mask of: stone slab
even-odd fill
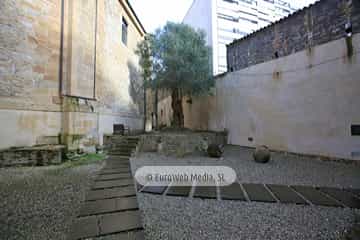
[[[131,157],[131,153],[126,153],[120,152],[118,153],[114,152],[109,153],[114,156],[127,157]]]
[[[251,201],[262,202],[277,202],[276,199],[274,199],[270,192],[261,184],[243,184],[243,186],[248,196]]]
[[[135,197],[130,197],[126,198],[119,198],[115,199],[116,203],[116,207],[118,211],[132,210],[136,210],[140,207],[138,207],[137,198]]]
[[[107,162],[104,168],[104,169],[108,169],[123,168],[130,168],[130,166],[131,166],[129,162],[123,163],[122,162],[112,163]]]
[[[339,189],[334,188],[322,187],[323,188],[319,188],[319,190],[325,193],[334,198],[342,203],[346,206],[350,208],[360,208],[360,199],[355,197],[350,193],[346,191]]]
[[[99,218],[100,234],[103,235],[117,233],[126,232],[124,231],[140,230],[142,229],[141,216],[139,211],[131,211],[129,212],[123,212],[112,214],[110,214],[104,215]]]
[[[93,189],[99,189],[114,188],[121,187],[125,186],[134,185],[134,180],[131,178],[127,179],[115,180],[105,181],[101,181],[95,182],[92,188]]]
[[[121,160],[119,161],[125,160],[129,160],[130,158],[129,157],[115,156],[110,155],[106,160],[109,161],[116,161]]]
[[[128,210],[137,210],[138,206],[136,197],[130,197],[126,198],[117,198],[102,200],[86,202],[83,203],[80,212],[79,216],[83,217],[84,216],[98,215],[106,213],[110,213]]]
[[[145,186],[141,191],[141,192],[146,193],[156,194],[161,195],[163,194],[167,187],[165,186]]]
[[[129,173],[121,173],[117,174],[113,174],[103,175],[99,175],[96,180],[97,181],[106,181],[110,180],[125,179],[131,178],[131,174]]]
[[[194,196],[192,196],[196,198],[209,199],[216,199],[217,197],[217,193],[216,186],[195,186]]]
[[[99,190],[93,190],[88,192],[85,201],[94,201],[104,199],[108,199],[121,197],[125,197],[136,196],[136,194],[134,186],[130,185],[125,187],[115,188]]]
[[[309,204],[293,190],[289,187],[287,186],[279,185],[267,184],[267,186],[274,195],[278,198],[281,203],[285,203],[302,204],[307,205],[305,204]]]
[[[69,235],[69,239],[74,240],[89,238],[94,237],[99,235],[100,230],[98,226],[98,218],[96,217],[88,217],[86,218],[77,218],[75,222],[72,224],[71,229]]]
[[[130,232],[114,234],[101,237],[101,240],[145,240],[145,236],[144,231],[130,231]]]
[[[79,217],[89,216],[93,215],[97,215],[105,213],[114,212],[116,211],[116,203],[115,199],[108,199],[104,200],[101,200],[88,202],[84,202],[81,206]]]
[[[170,186],[169,190],[167,191],[167,195],[170,196],[179,196],[188,197],[190,192],[192,188],[192,186]]]
[[[301,186],[293,186],[292,188],[299,193],[308,200],[315,205],[329,206],[336,207],[341,207],[341,204],[338,203],[334,200],[333,200],[314,188],[315,187]]]
[[[221,186],[220,189],[220,195],[221,199],[228,200],[237,200],[246,201],[246,199],[245,195],[242,190],[240,184],[236,183],[234,183],[228,186]]]
[[[130,173],[131,171],[132,170],[128,167],[123,167],[119,168],[109,169],[104,169],[99,172],[98,174],[101,175],[113,174],[126,173]]]
[[[351,193],[359,198],[360,198],[360,189],[344,189],[347,191]]]

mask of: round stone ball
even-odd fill
[[[216,144],[210,144],[207,149],[207,152],[210,157],[214,158],[218,158],[222,157],[223,153],[224,153],[224,149],[222,145]]]
[[[258,163],[268,163],[270,161],[271,157],[271,153],[268,147],[264,146],[257,146],[253,154],[254,161]]]

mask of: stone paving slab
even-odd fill
[[[293,190],[294,189],[312,203],[315,205],[319,205],[335,207],[342,207],[342,205],[334,200],[328,197],[319,191],[312,187],[302,186],[293,186]]]
[[[136,194],[134,186],[131,185],[129,186],[117,188],[108,189],[98,190],[93,190],[88,192],[87,196],[85,201],[92,201],[104,199],[108,199],[120,197],[125,197],[136,196]]]
[[[270,191],[278,198],[281,203],[286,203],[303,204],[305,204],[303,205],[309,204],[293,190],[289,187],[288,186],[278,185],[269,184],[265,185],[270,189]]]
[[[319,188],[319,190],[325,193],[334,198],[342,203],[346,206],[352,208],[360,208],[360,199],[355,197],[350,193],[342,190],[341,189],[331,188],[321,187],[323,188]]]
[[[125,157],[129,157],[127,158],[131,157],[131,153],[126,153],[120,152],[118,153],[114,152],[109,153],[114,156]]]
[[[228,200],[235,200],[246,201],[246,198],[241,188],[240,184],[236,183],[234,183],[228,186],[221,186],[220,189],[220,195],[221,199]]]
[[[121,168],[108,169],[104,169],[99,172],[98,175],[116,174],[123,173],[131,173],[131,169],[128,167],[119,167]]]
[[[115,212],[116,210],[116,200],[114,199],[107,199],[105,200],[100,200],[88,202],[83,203],[81,207],[80,212],[78,216],[81,217],[87,216],[96,215],[104,213]]]
[[[86,218],[80,218],[76,219],[76,220],[71,227],[71,229],[69,235],[69,240],[74,240],[87,238],[94,237],[98,235],[99,235],[100,230],[98,224],[98,219],[95,217],[88,217]]]
[[[344,189],[347,191],[351,193],[357,197],[360,198],[360,189]]]
[[[107,163],[105,167],[104,168],[105,170],[109,169],[120,168],[130,168],[130,164],[129,162],[125,163],[118,162],[116,163]]]
[[[106,181],[110,180],[125,179],[131,178],[131,174],[129,173],[119,173],[117,174],[100,175],[96,178],[95,182],[96,181]]]
[[[141,215],[139,211],[131,211],[127,212],[123,212],[103,215],[99,217],[100,234],[103,235],[125,232],[125,231],[140,230],[142,229]]]
[[[262,202],[277,202],[276,199],[274,199],[270,192],[262,185],[260,184],[243,184],[243,186],[248,196],[251,201]]]
[[[92,239],[94,240],[144,240],[145,238],[145,236],[144,231],[137,231],[135,232],[130,232],[115,234],[105,236],[96,238]]]
[[[138,206],[136,197],[129,197],[127,198],[118,198],[102,200],[86,202],[82,205],[79,216],[81,217],[85,216],[98,215],[106,213],[110,213],[128,210],[137,210]]]
[[[217,193],[216,186],[195,186],[194,196],[192,197],[198,198],[202,198],[202,199],[206,198],[211,199],[216,199],[217,197]]]
[[[161,195],[163,194],[167,187],[165,186],[145,186],[141,191],[141,192],[155,194]]]
[[[107,160],[120,159],[129,159],[129,157],[122,157],[109,155],[107,159]]]
[[[168,190],[166,195],[171,196],[179,196],[188,197],[192,188],[191,186],[170,186],[169,190]]]
[[[132,185],[134,185],[134,180],[131,178],[127,179],[115,180],[105,181],[101,181],[95,182],[95,183],[92,188],[92,189],[96,190],[97,189],[102,189],[111,188],[122,187]]]
[[[143,229],[136,196],[135,183],[131,171],[129,156],[121,156],[131,154],[131,149],[120,149],[122,145],[118,145],[120,156],[111,156],[106,159],[106,165],[98,174],[91,189],[87,194],[86,198],[80,209],[79,215],[72,227],[70,235],[70,239],[116,239],[137,240],[144,239]]]

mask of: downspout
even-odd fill
[[[96,66],[97,60],[97,38],[98,20],[98,0],[96,0],[95,11],[95,37],[94,54],[94,76],[93,93],[93,99],[96,99],[96,78],[97,64]]]
[[[63,140],[64,129],[63,116],[64,118],[63,103],[63,69],[64,49],[64,30],[65,10],[65,5],[64,1],[66,0],[61,0],[61,4],[60,29],[60,45],[59,66],[59,90],[60,110],[60,127],[59,140],[59,144],[62,144],[64,139]]]

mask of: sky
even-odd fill
[[[156,28],[164,26],[167,21],[178,22],[182,22],[183,19],[187,11],[190,7],[193,0],[130,0],[130,2],[145,28],[147,32],[152,33]],[[295,4],[301,8],[310,4],[317,0],[292,0]]]

